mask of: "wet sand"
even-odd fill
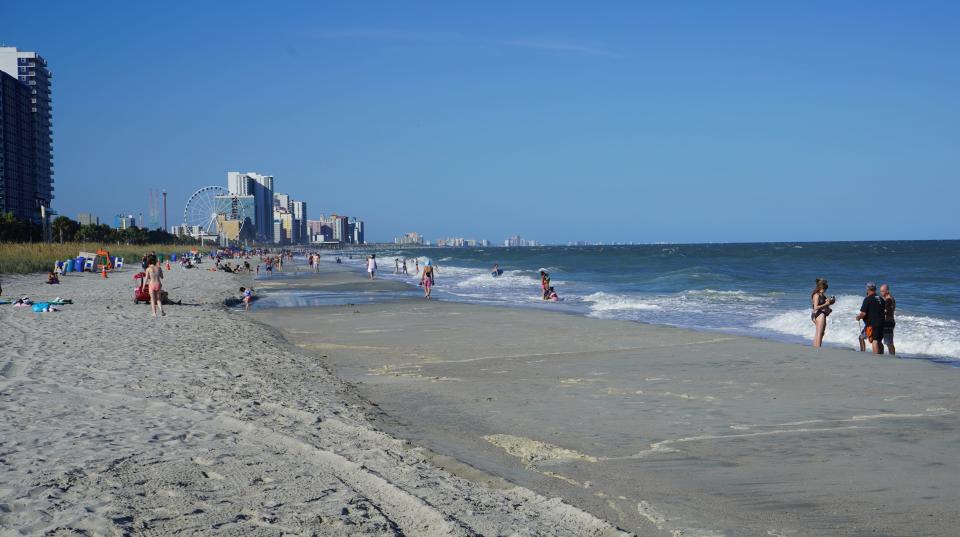
[[[384,430],[424,447],[434,463],[491,488],[516,483],[550,497],[556,496],[626,530],[640,534],[780,536],[821,535],[953,535],[960,524],[955,492],[960,489],[960,430],[958,422],[957,370],[929,363],[739,337],[520,309],[501,308],[409,299],[370,304],[263,310],[253,316],[279,328],[286,338],[306,351],[319,355],[374,405],[370,413]],[[343,273],[309,279],[313,288],[335,285],[340,291],[356,293],[386,285]]]

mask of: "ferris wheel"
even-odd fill
[[[225,215],[229,216],[231,212],[231,197],[225,188],[218,186],[207,186],[199,189],[189,197],[184,209],[184,224],[191,230],[196,229],[205,234],[219,234],[218,216]]]

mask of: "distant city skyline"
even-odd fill
[[[794,6],[751,1],[734,7],[707,2],[679,5],[522,3],[379,5],[375,10],[356,5],[293,2],[280,11],[270,6],[211,3],[166,6],[47,2],[43,18],[27,3],[5,4],[0,42],[44,57],[54,75],[55,210],[74,219],[82,212],[109,223],[116,214],[150,215],[150,191],[167,190],[171,227],[192,192],[236,170],[268,170],[313,213],[334,210],[365,216],[369,241],[388,242],[414,228],[427,237],[482,237],[496,244],[517,232],[547,242],[659,243],[915,239],[960,238],[954,201],[960,193],[957,127],[960,123],[959,4],[812,3]],[[237,39],[237,28],[257,28],[256,40]]]

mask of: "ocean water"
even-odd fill
[[[392,274],[394,257],[429,259],[438,267],[434,296],[438,298],[476,303],[552,309],[599,318],[608,318],[808,343],[813,336],[809,298],[816,277],[828,278],[830,286],[827,294],[838,298],[828,322],[825,344],[850,348],[856,345],[859,326],[854,319],[861,302],[867,280],[889,284],[898,304],[896,338],[897,354],[960,366],[960,241],[894,241],[880,242],[723,244],[456,249],[452,248],[396,248],[376,250],[381,277],[418,283],[411,262],[409,276]],[[540,297],[538,269],[545,267],[563,301],[558,303],[543,302]],[[350,260],[344,252],[344,263],[360,266],[369,250],[357,251]],[[498,262],[505,273],[494,279],[489,271]]]

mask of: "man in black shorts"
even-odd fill
[[[861,338],[871,343],[872,349],[875,354],[883,354],[883,347],[882,342],[885,312],[885,305],[884,300],[877,295],[877,288],[875,282],[869,282],[865,285],[867,294],[856,318],[857,321],[863,320],[865,324]]]

